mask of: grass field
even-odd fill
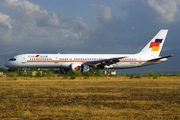
[[[180,119],[180,77],[158,77],[158,79],[154,79],[149,77],[143,77],[139,79],[131,79],[128,77],[92,77],[85,79],[82,77],[76,77],[76,79],[72,79],[60,77],[15,77],[17,78],[9,77],[0,77],[0,119],[68,119],[114,119],[112,120],[121,119],[148,119],[146,120],[159,119],[166,120],[172,119],[176,120]]]

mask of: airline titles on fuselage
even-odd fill
[[[48,58],[48,55],[28,55],[28,58]]]

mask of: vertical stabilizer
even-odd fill
[[[141,55],[156,57],[158,57],[160,53],[164,43],[166,36],[168,32],[168,30],[164,29],[163,29],[159,31],[151,40],[139,53]]]

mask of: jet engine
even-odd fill
[[[73,72],[78,71],[82,72],[86,72],[90,70],[90,67],[86,65],[84,65],[80,63],[72,63],[70,66],[70,68]]]

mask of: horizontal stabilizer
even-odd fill
[[[148,62],[156,62],[164,58],[174,57],[174,55],[170,55],[162,57],[149,60]]]

